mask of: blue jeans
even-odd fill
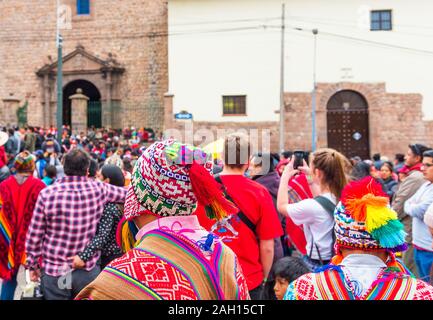
[[[1,291],[0,300],[13,300],[14,298],[15,291],[17,286],[17,275],[15,275],[10,279],[12,280],[7,281],[3,280],[2,285]]]
[[[428,283],[430,280],[430,272],[433,262],[433,252],[421,250],[414,248],[414,257],[415,261],[418,271],[420,279]]]

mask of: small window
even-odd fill
[[[223,96],[223,115],[246,115],[246,96],[244,95],[242,96]]]
[[[80,15],[89,15],[90,13],[90,0],[77,0],[77,14]]]
[[[376,11],[371,11],[371,31],[373,31],[388,30],[386,31],[392,30],[392,19],[391,10],[374,10]]]

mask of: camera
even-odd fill
[[[293,167],[294,169],[298,169],[298,167],[302,167],[303,165],[304,155],[305,155],[304,151],[295,151],[294,154],[294,163]]]

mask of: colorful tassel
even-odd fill
[[[388,248],[388,250],[394,253],[406,251],[408,248],[408,247],[407,243],[402,243],[404,244],[401,244],[393,248]]]
[[[382,208],[388,206],[388,198],[384,197],[376,196],[373,194],[365,194],[361,199],[351,198],[347,199],[345,206],[346,208],[351,214],[356,221],[366,221],[367,207],[376,208]]]
[[[135,225],[131,222],[127,220],[123,217],[119,223],[116,233],[116,241],[118,245],[122,250],[125,253],[134,248],[136,243],[135,236],[137,232]],[[133,226],[130,225],[132,224]]]
[[[340,248],[340,245],[336,243],[334,247],[334,251],[336,252],[336,256],[335,254],[331,259],[331,261],[330,263],[334,265],[338,265],[342,262],[343,258]]]
[[[389,208],[385,206],[380,207],[376,206],[368,205],[366,207],[366,220],[365,218],[366,225],[366,229],[369,233],[384,226],[390,221],[399,219],[396,212]]]
[[[197,163],[195,161],[191,166],[189,172],[192,188],[198,202],[206,208],[206,213],[210,219],[215,219],[219,221],[230,215],[238,212],[238,208],[232,203],[225,198],[220,186],[205,168]]]
[[[352,182],[343,189],[342,193],[341,200],[346,209],[356,221],[364,222],[366,218],[366,209],[368,205],[378,207],[385,207],[388,203],[387,195],[383,191],[381,185],[371,177],[367,177],[359,181]]]
[[[372,237],[379,242],[382,247],[387,248],[393,248],[402,245],[405,241],[406,234],[403,229],[403,226],[400,221],[396,220],[391,220],[385,225],[371,232]]]

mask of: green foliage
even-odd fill
[[[18,121],[18,125],[19,127],[23,127],[27,125],[27,115],[28,101],[26,100],[23,106],[22,106],[18,108],[16,113]]]

